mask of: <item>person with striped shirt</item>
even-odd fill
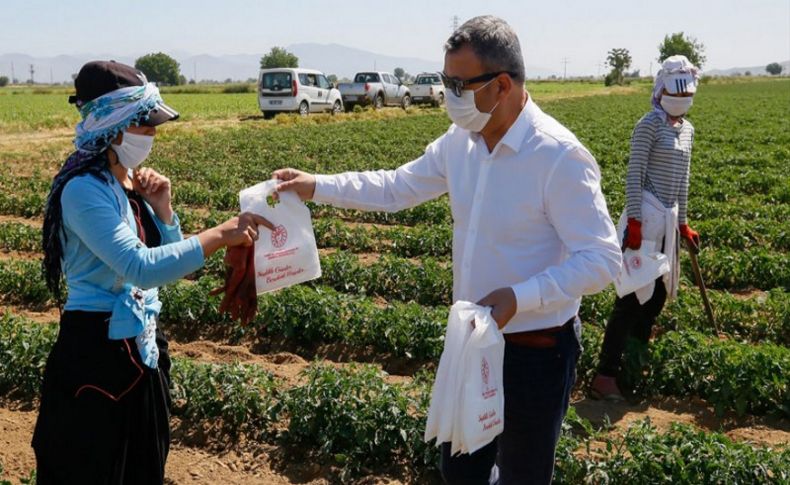
[[[623,400],[616,378],[620,370],[623,351],[629,336],[647,344],[654,323],[668,298],[676,297],[679,268],[677,254],[677,237],[664,224],[664,211],[677,222],[668,227],[677,227],[680,236],[696,247],[699,243],[699,234],[688,226],[687,205],[691,154],[694,138],[694,127],[685,116],[692,104],[698,85],[698,70],[684,55],[667,57],[656,76],[652,97],[653,109],[639,120],[633,132],[626,181],[626,212],[623,217],[622,249],[640,250],[643,239],[655,241],[659,250],[668,256],[671,268],[669,273],[658,277],[653,283],[632,293],[617,298],[607,326],[601,351],[598,372],[591,385],[591,396],[598,399]]]

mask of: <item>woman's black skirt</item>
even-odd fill
[[[58,338],[47,360],[42,388],[40,410],[32,441],[37,461],[37,481],[39,485],[62,484],[163,484],[164,468],[169,448],[170,364],[166,339],[157,331],[157,342],[160,352],[158,369],[151,369],[142,363],[134,339],[116,340],[107,339],[110,313],[67,311],[62,314]]]

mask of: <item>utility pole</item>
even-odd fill
[[[195,83],[197,83],[196,66],[196,60],[193,64],[193,79]]]
[[[50,84],[53,85],[54,83],[53,70],[52,66],[50,66]]]
[[[33,64],[30,64],[30,82],[31,84],[35,84],[34,77],[35,70]]]
[[[564,66],[563,80],[565,80],[567,75],[567,65],[569,61],[567,57],[564,57],[562,61],[562,62]]]
[[[604,62],[601,62],[597,63],[597,65],[598,70],[597,71],[597,77],[600,77],[600,72],[603,66],[604,68],[605,64]]]
[[[652,63],[653,63],[651,59],[650,63],[649,72],[650,77],[652,77]]]
[[[11,80],[11,84],[15,84],[15,75],[14,64],[12,60],[11,65],[11,74],[12,72]]]

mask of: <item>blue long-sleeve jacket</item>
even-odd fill
[[[104,311],[113,313],[110,323],[110,338],[130,338],[139,334],[151,313],[157,313],[160,306],[156,287],[179,279],[203,266],[204,254],[197,236],[184,240],[176,217],[172,225],[165,225],[146,204],[162,236],[162,246],[148,249],[139,239],[130,204],[120,183],[107,172],[108,184],[91,175],[78,176],[68,182],[63,191],[61,200],[64,233],[63,242],[64,251],[62,264],[68,290],[65,310]]]

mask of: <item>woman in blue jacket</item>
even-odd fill
[[[33,438],[39,484],[65,483],[160,484],[164,482],[164,467],[169,447],[169,360],[166,341],[157,327],[160,304],[157,287],[183,277],[202,267],[206,258],[222,247],[250,246],[258,236],[258,226],[272,227],[268,221],[254,214],[243,214],[187,240],[182,237],[178,217],[171,208],[170,180],[152,170],[138,168],[150,152],[157,126],[179,115],[164,103],[155,85],[148,83],[142,72],[121,63],[98,61],[85,64],[75,80],[76,94],[69,99],[79,109],[82,120],[76,127],[75,150],[54,178],[47,204],[43,229],[44,269],[47,285],[61,302],[61,283],[64,279],[68,292],[60,322],[59,335],[46,364],[39,414]]]

